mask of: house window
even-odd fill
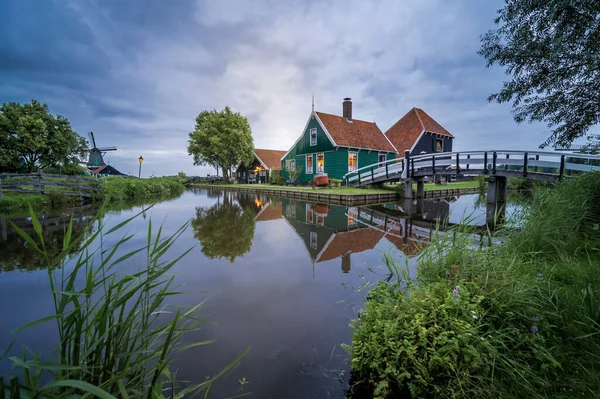
[[[312,204],[308,203],[306,205],[306,223],[308,223],[312,224],[313,222],[313,218],[314,216]]]
[[[286,216],[288,217],[295,218],[296,214],[296,208],[295,204],[287,204],[285,210],[286,208]]]
[[[358,211],[356,207],[349,207],[348,210],[348,227],[355,226],[356,226],[356,220],[358,213]]]
[[[324,218],[326,218],[322,215],[317,214],[317,219],[316,224],[319,226],[324,226]]]
[[[289,161],[289,170],[295,170],[296,166],[296,161],[297,160],[293,159]]]
[[[383,167],[386,161],[386,154],[384,154],[380,153],[378,156],[379,167]]]
[[[358,153],[356,152],[349,152],[348,155],[348,172],[352,172],[357,170],[358,168]]]
[[[306,174],[312,174],[313,172],[313,156],[312,154],[310,155],[306,155]]]
[[[317,130],[316,128],[312,128],[311,130],[310,128],[310,146],[315,146],[317,143]]]
[[[434,148],[435,152],[443,152],[443,139],[439,138],[436,138],[434,144],[435,142],[435,146]]]
[[[318,153],[317,156],[317,173],[324,173],[324,153]]]
[[[317,243],[318,237],[317,232],[310,232],[310,247],[316,250],[318,245]]]

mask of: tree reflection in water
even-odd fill
[[[30,217],[5,217],[0,215],[0,272],[9,272],[17,270],[26,271],[33,271],[47,268],[47,258],[34,248],[16,232],[11,223],[15,224],[32,238],[39,245],[38,239],[34,231],[32,222]],[[70,210],[66,213],[48,214],[41,213],[36,216],[42,226],[44,244],[48,258],[55,258],[63,249],[63,243],[71,218],[73,219],[72,228],[72,237],[78,237],[85,234],[90,234],[94,232],[90,226],[99,209],[85,208]],[[79,250],[83,239],[71,250],[71,256]]]
[[[224,191],[219,197],[216,204],[210,207],[196,207],[196,216],[191,222],[195,238],[200,241],[202,253],[209,258],[214,259],[226,258],[231,262],[249,251],[254,237],[256,212],[263,206],[261,200],[256,196],[251,196],[246,193],[236,193]]]

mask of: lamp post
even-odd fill
[[[141,178],[141,170],[142,164],[144,160],[143,156],[140,156],[138,160],[139,160],[139,169],[138,178]]]

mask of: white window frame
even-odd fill
[[[314,154],[307,154],[305,157],[306,172],[304,173],[309,174],[313,174],[314,166]],[[311,159],[311,166],[309,170],[308,164],[308,160],[309,156]]]
[[[317,167],[316,165],[317,170],[316,173],[325,173],[324,168],[325,170],[324,163],[324,154],[322,151],[321,153],[317,153],[316,156],[317,159],[316,162]],[[319,165],[318,163],[319,155],[322,155],[323,161],[323,166],[321,170],[319,170]]]
[[[356,226],[357,223],[356,220],[358,216],[358,208],[356,207],[349,207],[348,210],[348,227],[352,227]]]
[[[385,163],[387,160],[387,153],[379,153],[378,156],[378,161],[379,167],[383,167]],[[379,159],[383,156],[384,157],[384,161],[383,162]]]
[[[318,233],[313,231],[310,232],[309,241],[310,247],[316,250],[318,247]]]
[[[348,151],[348,161],[347,159],[348,167],[348,172],[352,172],[358,170],[358,151]],[[350,167],[350,158],[351,154],[355,154],[356,156],[356,162],[355,169],[351,170]]]
[[[314,211],[311,203],[307,203],[305,209],[306,207],[306,223],[314,224]],[[309,219],[309,215],[310,213],[310,217]]]
[[[316,146],[317,144],[317,129],[315,128],[311,128],[309,132],[309,136],[310,146]],[[314,144],[313,141],[313,132],[314,134]]]
[[[291,159],[290,162],[289,166],[289,170],[295,170],[296,166],[296,161],[295,159]]]

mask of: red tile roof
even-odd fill
[[[261,149],[255,149],[254,152],[255,154],[262,162],[268,169],[277,168],[281,168],[281,159],[286,153],[286,151],[277,150]]]
[[[258,214],[255,220],[258,222],[276,220],[282,218],[282,202],[271,202]]]
[[[320,112],[316,112],[318,117],[337,146],[368,149],[390,152],[397,152],[391,144],[375,123],[354,119],[348,121],[345,117]]]
[[[334,238],[330,241],[328,245],[320,256],[318,262],[326,261],[340,257],[348,253],[357,253],[374,248],[384,235],[384,233],[378,230],[369,228],[363,228],[335,234]]]
[[[404,152],[411,149],[414,144],[418,139],[421,133],[425,131],[434,133],[450,137],[455,137],[420,108],[413,108],[394,124],[385,134],[386,136],[398,150],[400,156],[404,156]]]

